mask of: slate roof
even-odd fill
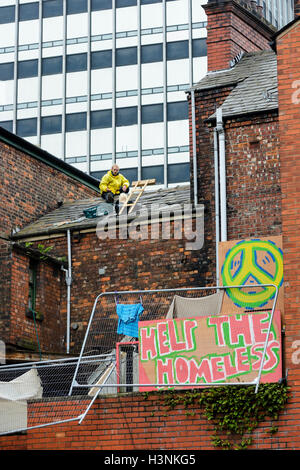
[[[232,85],[236,86],[225,100],[221,107],[223,116],[228,117],[278,109],[277,76],[277,60],[275,52],[271,50],[257,52],[245,53],[237,64],[230,69],[217,72],[210,72],[198,83],[192,89],[201,91]],[[209,119],[214,119],[215,115],[213,114]]]
[[[92,229],[96,227],[98,222],[105,216],[111,214],[115,214],[113,205],[106,203],[100,196],[91,199],[87,199],[68,202],[51,212],[43,216],[33,223],[22,229],[11,237],[14,239],[20,239],[28,237],[45,235],[64,232],[68,229],[77,230],[88,229]],[[182,207],[190,202],[190,185],[185,186],[178,186],[174,188],[151,190],[146,190],[141,197],[138,202],[135,209],[130,216],[134,217],[142,207],[150,208],[154,204],[162,210],[165,206],[166,210],[171,205],[178,204]],[[83,211],[97,205],[97,217],[93,218],[87,218]]]

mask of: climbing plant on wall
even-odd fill
[[[169,410],[174,408],[179,405],[184,405],[187,415],[193,415],[196,413],[195,409],[199,407],[202,409],[207,420],[213,424],[214,430],[212,439],[214,447],[220,447],[224,449],[242,449],[251,445],[253,431],[258,427],[259,423],[269,418],[272,422],[269,427],[270,434],[277,433],[277,428],[274,422],[278,419],[279,413],[283,411],[288,399],[288,387],[283,383],[269,383],[260,385],[256,394],[254,388],[250,386],[237,385],[231,386],[218,386],[205,389],[195,389],[184,392],[180,392],[175,390],[164,391],[159,393],[160,400]]]

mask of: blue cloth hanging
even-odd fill
[[[139,303],[137,304],[117,304],[116,309],[118,317],[118,326],[117,333],[126,335],[138,338],[138,326],[139,316],[143,313],[144,309],[142,305]]]

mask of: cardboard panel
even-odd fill
[[[248,285],[274,284],[279,288],[276,306],[284,315],[283,280],[283,266],[282,243],[282,236],[268,238],[237,240],[219,243],[220,285]],[[252,287],[254,288],[227,289],[224,298],[221,313],[240,313],[251,310],[271,309],[273,305],[275,289],[271,287],[263,288]]]
[[[157,384],[171,386],[175,384],[179,384],[178,388],[189,388],[189,384],[222,383],[232,382],[236,383],[251,382],[257,379],[258,375],[270,320],[271,312],[261,312],[233,315],[215,315],[196,318],[148,321],[139,323],[139,375],[140,391],[154,390],[158,388]],[[275,311],[271,328],[262,375],[261,382],[276,382],[282,377],[281,354],[281,318],[280,311]],[[153,384],[150,388],[144,384]]]

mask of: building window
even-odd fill
[[[137,124],[137,108],[138,107],[134,106],[133,107],[119,108],[116,109],[116,126],[128,126],[132,125]]]
[[[108,68],[112,67],[112,51],[110,50],[104,50],[102,51],[96,51],[92,52],[91,57],[91,68],[93,69],[97,69]]]
[[[36,293],[37,273],[37,263],[32,260],[30,260],[29,267],[29,283],[28,304],[28,309],[35,312],[36,306]]]
[[[161,0],[141,0],[141,4],[144,5],[157,3],[161,3],[163,1]],[[175,1],[173,0],[166,0],[169,1]]]
[[[56,115],[52,116],[48,116],[42,117],[41,122],[41,134],[45,135],[61,133],[62,127],[62,119],[61,115]]]
[[[192,42],[192,53],[193,57],[202,57],[207,55],[207,46],[206,39],[194,39]]]
[[[163,60],[163,49],[162,44],[150,44],[146,45],[143,45],[141,49],[141,62],[143,63],[147,63],[158,62]]]
[[[163,184],[164,180],[164,169],[163,165],[158,165],[160,166],[156,166],[142,167],[142,179],[154,179],[156,180],[156,184]]]
[[[189,54],[189,49],[188,40],[185,40],[181,41],[176,41],[167,43],[167,60],[175,60],[179,59],[188,58]]]
[[[63,0],[45,0],[47,1],[43,1],[43,5],[42,14],[43,18],[46,18],[59,16],[63,15]]]
[[[26,60],[18,62],[17,74],[19,79],[26,78],[34,77],[38,75],[38,60],[36,59],[32,59],[30,60]]]
[[[112,110],[100,110],[98,111],[92,111],[91,114],[91,129],[110,128],[112,127]]]
[[[91,10],[94,11],[98,11],[103,10],[112,9],[112,0],[92,0],[91,3]]]
[[[190,181],[190,164],[188,163],[180,163],[176,164],[168,165],[167,171],[168,177],[168,182],[169,184],[176,183],[186,182]]]
[[[67,14],[75,14],[87,12],[87,0],[67,0]]]
[[[42,61],[42,75],[51,75],[58,74],[62,73],[62,57],[60,56],[58,57],[53,57],[43,58]]]
[[[116,66],[120,66],[133,65],[137,64],[137,48],[135,47],[128,47],[126,48],[120,48],[116,50]]]
[[[66,63],[66,70],[69,74],[69,72],[74,72],[83,71],[87,70],[87,54],[85,53],[80,53],[76,54],[72,54],[67,56]]]
[[[121,169],[120,171],[130,182],[138,180],[137,179],[138,173],[137,168],[128,168],[124,169]],[[107,170],[103,170],[105,171],[99,171],[91,172],[91,176],[92,176],[100,181],[102,178],[107,172]]]
[[[188,119],[188,102],[186,101],[182,101],[180,102],[171,102],[167,104],[167,120],[169,121],[182,120]]]
[[[19,119],[17,122],[17,135],[21,137],[25,137],[34,136],[37,134],[37,119],[35,118],[28,118],[24,119]]]
[[[133,6],[137,5],[137,0],[116,0],[116,7],[119,8]]]
[[[77,131],[86,130],[87,122],[87,116],[85,112],[78,112],[80,113],[75,113],[66,115],[66,132],[72,132]]]
[[[39,3],[37,2],[31,2],[33,3],[21,4],[19,6],[19,21],[24,21],[38,19],[39,17]]]
[[[11,80],[14,78],[14,63],[12,62],[8,63],[6,63],[0,64],[0,80],[4,81]]]
[[[15,6],[8,6],[4,7],[1,7],[0,10],[0,24],[11,23],[13,23],[15,20]]]
[[[142,123],[145,124],[151,123],[162,122],[163,120],[163,104],[148,104],[150,105],[146,105],[142,106]]]
[[[126,168],[120,170],[120,171],[130,182],[135,181],[138,179],[138,172],[137,168]]]
[[[1,122],[0,123],[0,127],[4,128],[5,129],[10,132],[14,131],[13,130],[13,121],[3,121]]]

